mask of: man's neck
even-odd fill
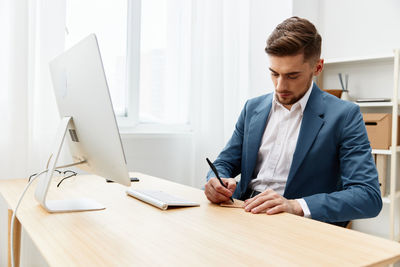
[[[293,104],[285,105],[283,104],[284,107],[290,111]]]

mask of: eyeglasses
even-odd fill
[[[77,173],[71,170],[60,171],[60,170],[55,169],[54,171],[58,173],[59,174],[64,176],[57,185],[57,187],[59,187],[63,181],[69,178],[73,177],[77,175]],[[37,175],[37,173],[30,175],[29,179],[28,180],[29,183],[30,181],[33,177]]]

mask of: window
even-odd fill
[[[100,49],[106,75],[115,112],[117,116],[125,116],[127,108],[126,100],[128,96],[127,92],[126,77],[127,23],[127,1],[87,0],[83,1],[75,0],[68,0],[66,8],[66,48],[68,48],[81,40],[91,33],[95,33],[98,39]]]
[[[93,0],[89,1],[67,0],[66,32],[66,48],[78,42],[90,33],[95,33],[98,39],[111,96],[120,127],[132,127],[163,126],[189,125],[190,120],[190,59],[191,1],[183,0],[131,0],[125,1]]]

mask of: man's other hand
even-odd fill
[[[291,213],[296,215],[303,216],[304,214],[302,209],[300,205],[297,200],[289,200],[280,195],[271,189],[267,189],[267,190],[252,198],[245,200],[244,207],[245,211],[255,213],[263,213],[265,212],[270,215],[285,212]]]
[[[226,188],[221,185],[221,184],[217,178],[213,177],[205,184],[205,191],[204,191],[207,198],[207,199],[213,203],[219,203],[223,202],[230,201],[230,198],[233,194],[236,188],[236,180],[233,178],[221,178],[222,182],[228,187]]]

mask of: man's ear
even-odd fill
[[[324,64],[324,59],[318,59],[314,67],[313,74],[315,76],[317,76],[322,72]]]

